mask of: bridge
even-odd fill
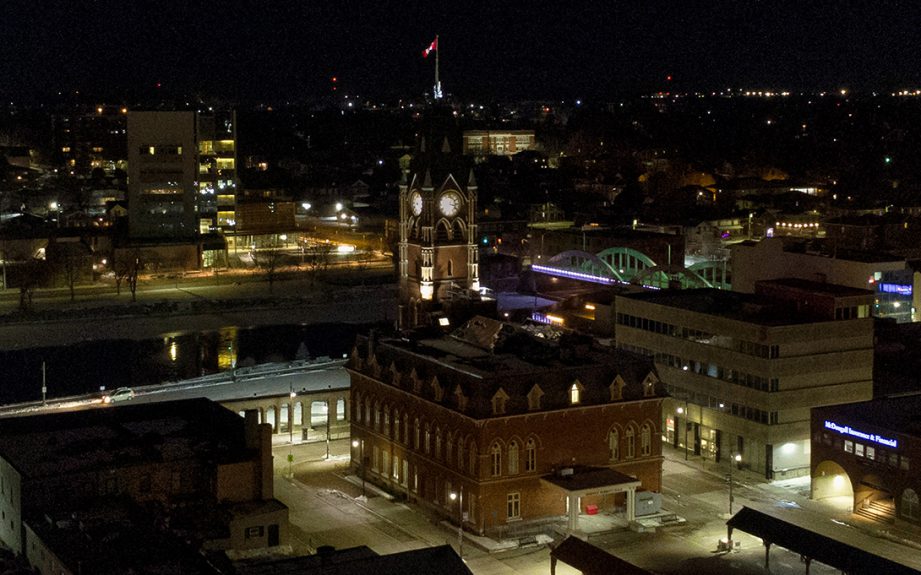
[[[606,249],[596,254],[578,250],[571,250],[560,253],[552,257],[544,264],[532,264],[532,270],[545,275],[604,285],[623,285],[632,284],[654,289],[662,289],[667,288],[677,282],[682,289],[707,287],[731,290],[730,275],[725,261],[705,261],[696,263],[689,267],[674,264],[668,265],[659,265],[645,254],[635,249],[624,247],[615,247]]]
[[[147,403],[199,397],[207,397],[242,415],[248,410],[257,410],[260,423],[271,424],[274,434],[292,441],[321,441],[349,436],[350,382],[348,374],[344,368],[345,359],[318,358],[318,359],[258,365],[181,381],[134,388],[133,399],[106,403],[103,399],[105,392],[0,406],[0,418],[99,408],[107,409],[127,403]]]

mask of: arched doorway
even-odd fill
[[[820,463],[815,469],[812,475],[811,496],[812,500],[820,500],[842,510],[852,510],[854,503],[854,490],[852,482],[845,470],[837,463],[829,459]]]

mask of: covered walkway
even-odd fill
[[[775,516],[748,507],[744,508],[727,521],[728,538],[731,542],[733,530],[736,529],[761,538],[765,547],[765,569],[770,570],[770,547],[775,544],[799,554],[805,566],[805,573],[809,575],[811,562],[814,560],[837,569],[848,575],[921,575],[920,571],[847,543],[829,535],[784,520]]]

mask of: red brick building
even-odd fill
[[[630,516],[634,503],[625,501],[639,479],[642,490],[659,491],[661,483],[661,404],[664,393],[650,360],[625,352],[600,349],[589,340],[543,327],[541,333],[478,316],[449,335],[416,333],[400,339],[359,338],[347,368],[351,376],[353,468],[368,480],[452,518],[461,516],[457,501],[450,495],[461,493],[465,528],[481,533],[507,528],[513,524],[564,516],[567,512],[567,492],[546,479],[584,466],[614,470],[635,485],[624,493],[573,498],[583,512],[589,504],[605,510],[625,506]]]

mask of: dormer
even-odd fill
[[[625,384],[623,378],[619,375],[617,375],[609,386],[610,398],[611,401],[618,401],[623,399],[623,391]]]
[[[568,391],[569,397],[569,401],[571,405],[576,405],[581,403],[583,399],[583,394],[585,389],[583,385],[577,378],[570,386]]]
[[[643,382],[643,397],[656,397],[656,385],[660,382],[654,373],[650,372],[646,377]]]
[[[396,366],[395,362],[391,362],[389,369],[391,376],[391,384],[397,387],[400,387],[401,381],[401,374]]]
[[[542,390],[539,385],[535,384],[527,394],[528,404],[528,409],[532,411],[541,409],[541,399],[544,394]]]
[[[503,388],[500,388],[493,396],[491,400],[492,406],[492,415],[501,415],[505,414],[507,401],[510,398]]]
[[[415,368],[413,368],[410,374],[410,380],[412,387],[413,392],[417,394],[421,393],[422,385],[422,381],[418,376],[417,372]]]
[[[359,350],[356,345],[351,352],[350,361],[352,368],[358,370],[362,370],[362,359]]]
[[[377,360],[376,355],[371,355],[368,361],[368,366],[372,375],[375,379],[380,380],[382,371],[380,364]]]
[[[434,376],[430,385],[432,389],[435,402],[442,402],[444,394],[444,390],[440,384],[438,380],[437,376]]]
[[[464,393],[462,388],[460,384],[458,384],[454,392],[455,397],[457,402],[457,406],[458,410],[462,412],[466,411],[468,400],[467,396]]]

